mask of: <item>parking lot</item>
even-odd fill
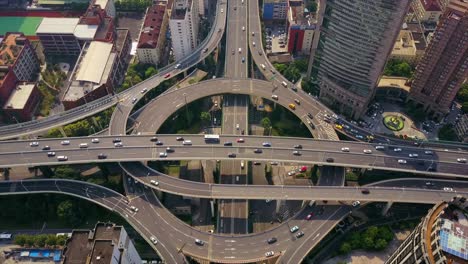
[[[265,47],[268,53],[278,53],[287,52],[287,40],[285,30],[285,28],[281,26],[282,27],[267,27],[265,28],[266,32],[266,47]]]

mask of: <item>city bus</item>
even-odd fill
[[[220,141],[220,136],[216,134],[208,134],[204,136],[205,142],[206,143],[219,143]]]

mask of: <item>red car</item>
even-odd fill
[[[310,220],[313,216],[313,213],[311,213],[306,216],[306,220]]]
[[[167,78],[171,76],[171,74],[169,73],[165,75],[164,78]]]
[[[238,138],[237,141],[239,143],[244,143],[244,139],[242,138]]]
[[[307,170],[307,166],[303,166],[300,168],[300,172],[306,172]]]

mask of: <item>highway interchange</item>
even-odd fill
[[[133,137],[121,136],[125,134],[128,117],[133,108],[133,98],[139,100],[145,96],[143,89],[152,89],[165,80],[164,76],[169,73],[172,77],[183,72],[203,59],[216,48],[223,35],[226,24],[227,5],[223,0],[217,4],[216,19],[208,37],[191,56],[160,70],[157,75],[115,96],[103,98],[56,116],[52,116],[42,121],[35,121],[0,128],[0,139],[7,139],[42,131],[84,118],[117,104],[110,126],[109,133],[121,137],[124,144],[123,148],[115,148],[111,140],[117,136],[100,138],[100,143],[93,145],[87,137],[89,148],[80,149],[78,145],[86,140],[70,138],[70,145],[62,146],[59,139],[39,140],[40,146],[35,150],[29,146],[30,141],[8,141],[0,143],[0,165],[5,168],[17,165],[58,164],[56,158],[49,158],[41,148],[48,144],[57,155],[67,155],[70,159],[64,163],[79,163],[96,161],[97,154],[105,152],[109,158],[100,161],[135,160],[160,160],[159,153],[169,146],[177,150],[164,159],[228,159],[227,154],[235,150],[237,160],[288,161],[304,163],[327,164],[325,157],[317,153],[333,154],[335,166],[384,168],[438,175],[468,176],[467,164],[457,163],[456,158],[466,158],[466,146],[429,143],[415,145],[411,142],[395,140],[376,134],[374,142],[385,143],[387,150],[378,152],[373,145],[353,142],[319,141],[307,139],[267,138],[246,136],[244,146],[237,146],[235,142],[239,136],[224,136],[220,146],[206,146],[200,136],[187,135],[193,142],[192,146],[183,146],[171,135],[154,135],[165,120],[176,110],[195,100],[208,96],[220,94],[241,94],[257,96],[272,100],[272,95],[278,95],[277,103],[287,108],[296,98],[302,102],[293,112],[306,124],[311,123],[316,127],[307,126],[316,139],[338,140],[333,125],[323,121],[325,115],[334,114],[319,101],[300,90],[292,91],[293,85],[275,71],[263,52],[258,5],[258,1],[249,1],[249,6],[237,11],[248,12],[248,26],[245,31],[248,36],[251,56],[267,81],[247,79],[242,73],[249,58],[245,54],[245,65],[239,56],[233,56],[234,62],[227,62],[237,74],[204,82],[181,89],[172,88],[146,105],[137,118],[139,132],[154,134],[150,136]],[[323,214],[312,221],[303,221],[309,209],[305,209],[286,223],[264,233],[229,237],[218,234],[210,234],[198,231],[178,220],[159,202],[152,190],[130,180],[126,182],[127,195],[131,198],[129,206],[125,197],[99,186],[88,186],[88,183],[55,180],[47,181],[0,182],[1,194],[41,192],[63,192],[96,202],[122,215],[147,239],[153,234],[161,241],[155,248],[164,260],[170,263],[183,263],[185,259],[182,253],[202,259],[227,263],[243,263],[265,259],[264,252],[273,250],[277,256],[280,251],[284,263],[297,263],[342,219],[353,209],[349,205],[325,206]],[[126,172],[147,186],[151,186],[151,180],[159,180],[158,190],[189,196],[211,198],[224,198],[324,200],[398,201],[420,203],[434,203],[444,200],[449,200],[455,195],[466,195],[467,189],[466,182],[431,180],[436,183],[434,188],[421,188],[426,180],[403,180],[381,183],[388,188],[369,188],[370,194],[364,195],[359,188],[294,186],[239,186],[190,182],[168,177],[150,169],[138,161],[120,164]],[[244,45],[241,52],[247,54],[246,34],[238,34],[242,21],[229,16],[228,24],[233,22],[234,35],[227,30],[228,42],[237,46]],[[357,135],[365,137],[371,133],[340,118],[339,122],[350,128],[340,131],[355,139]],[[296,224],[307,234],[298,240],[289,232],[289,227]],[[148,142],[153,135],[164,140],[164,147],[157,147]],[[301,156],[292,156],[297,141],[302,145]],[[272,236],[278,237],[278,243],[269,246],[265,241]],[[205,246],[197,246],[192,242],[196,237],[206,242]],[[231,140],[236,147],[222,147],[224,140]],[[394,152],[389,146],[404,145],[401,152]],[[433,156],[423,156],[425,149],[433,148]],[[256,147],[263,150],[262,157],[252,152]],[[398,164],[397,160],[404,157],[409,162],[404,165]],[[229,2],[229,9],[233,5],[241,6],[240,0]],[[408,154],[420,153],[418,159],[409,159]],[[261,147],[262,142],[271,142],[273,147]],[[132,205],[141,209],[138,213],[130,211]],[[349,153],[340,151],[343,146],[350,147]],[[434,165],[437,171],[427,172],[428,167]],[[453,188],[455,192],[443,191],[443,187]],[[363,149],[371,149],[373,154],[364,154]],[[178,70],[173,67],[178,63],[182,64]],[[376,159],[369,165],[369,157]],[[226,48],[227,56],[232,49]],[[228,122],[232,126],[238,121]],[[282,85],[283,81],[287,83],[287,88]]]

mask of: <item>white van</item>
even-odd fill
[[[260,64],[261,67],[263,67],[261,68],[265,70],[266,68],[267,67],[263,64]]]
[[[67,161],[68,159],[68,157],[66,156],[57,156],[57,160],[60,161]]]
[[[88,144],[86,143],[80,143],[79,147],[82,148],[88,148]]]
[[[239,47],[238,52],[241,53],[242,51],[241,47],[240,49]]]
[[[288,85],[287,84],[284,80],[282,83],[283,86],[287,88]]]
[[[244,169],[245,165],[244,167],[244,161],[241,161],[241,169]]]
[[[184,140],[183,143],[183,145],[192,145],[192,141],[190,140]]]

